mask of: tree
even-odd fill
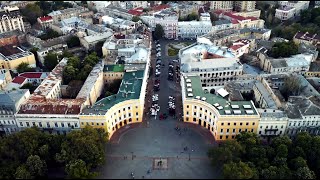
[[[223,174],[224,178],[229,179],[248,179],[253,178],[254,172],[253,174],[253,170],[248,166],[249,165],[241,161],[238,163],[233,163],[235,162],[228,163],[223,165]]]
[[[312,15],[310,10],[306,9],[307,10],[302,10],[300,13],[300,19],[301,23],[306,24],[312,21],[311,20]]]
[[[74,56],[70,57],[69,56],[67,64],[75,68],[80,68],[81,64],[80,59],[78,57]]]
[[[291,95],[296,95],[300,94],[300,91],[302,87],[301,85],[301,81],[299,77],[297,76],[291,75],[287,77],[286,77],[284,81],[284,86],[283,93],[284,91],[284,96],[287,97]]]
[[[51,53],[46,54],[48,55],[44,57],[44,64],[48,71],[52,71],[56,66],[58,63],[57,54],[53,53],[49,52]]]
[[[59,58],[60,60],[64,58],[69,58],[74,56],[72,53],[66,50],[65,49],[61,55],[59,55]]]
[[[20,89],[29,89],[30,93],[33,93],[34,91],[37,87],[31,84],[31,83],[27,83],[23,85]]]
[[[198,20],[199,18],[198,14],[194,12],[193,12],[187,16],[186,20],[189,21]]]
[[[29,72],[33,70],[34,69],[30,68],[28,63],[24,62],[23,62],[19,64],[16,69],[18,73]]]
[[[298,168],[298,169],[294,174],[295,178],[300,179],[315,179],[315,173],[307,167],[300,167],[302,168]]]
[[[139,16],[133,16],[132,19],[133,22],[139,22],[137,21],[141,20]]]
[[[47,171],[47,167],[45,162],[41,160],[41,158],[37,155],[30,155],[27,160],[26,165],[31,175],[35,177],[40,177],[45,175]]]
[[[278,175],[277,171],[278,171],[277,167],[273,166],[271,166],[267,168],[262,170],[261,173],[261,178],[264,179],[278,179]]]
[[[307,164],[306,160],[302,157],[300,157],[300,156],[296,158],[291,160],[289,164],[291,168],[291,169],[296,170],[303,167],[308,167]]]
[[[75,36],[71,36],[66,42],[67,42],[68,48],[71,48],[80,46],[80,41],[79,37]]]
[[[64,84],[69,84],[69,82],[75,79],[77,75],[78,71],[79,70],[70,65],[68,65],[64,68],[63,73],[63,78]]]
[[[86,164],[83,160],[79,159],[76,159],[78,160],[73,160],[69,162],[66,166],[65,170],[69,178],[74,179],[86,179],[90,177],[90,174],[88,168],[87,169]]]
[[[207,154],[209,158],[210,158],[213,165],[217,165],[218,164],[231,162],[235,160],[239,159],[240,155],[242,154],[244,150],[240,143],[239,143],[236,141],[227,141],[223,143],[218,147],[209,149],[209,150]]]
[[[95,46],[95,52],[96,52],[98,57],[102,58],[103,56],[102,48],[104,43],[104,41],[99,41]]]
[[[163,27],[159,24],[157,24],[155,28],[154,35],[155,39],[157,40],[161,39],[164,35],[164,31]]]
[[[43,34],[38,37],[39,38],[42,40],[46,40],[56,38],[60,36],[60,34],[52,29],[50,29],[50,28],[46,30],[44,34]]]
[[[14,175],[15,179],[32,179],[32,177],[30,173],[25,166],[26,165],[21,165],[23,166],[19,166],[16,171]]]
[[[108,91],[106,91],[105,96],[106,97],[113,95],[114,94]]]
[[[275,43],[270,51],[268,51],[268,55],[274,58],[285,57],[289,57],[298,53],[298,46],[292,41],[288,41],[290,42],[279,42]]]
[[[23,7],[21,10],[22,15],[26,17],[26,18],[30,23],[32,25],[36,23],[37,22],[37,18],[42,16],[43,14],[43,13],[40,7],[36,4],[27,4],[24,9]]]

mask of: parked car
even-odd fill
[[[174,61],[172,62],[178,63],[180,61],[176,59],[171,61]]]

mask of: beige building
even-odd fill
[[[0,90],[2,90],[6,87],[5,86],[11,82],[12,82],[12,77],[9,70],[5,69],[0,69]]]
[[[36,67],[36,63],[35,59],[34,54],[26,50],[24,50],[19,47],[14,46],[10,45],[8,45],[0,48],[0,69],[5,69],[16,70],[17,67],[23,62],[28,63],[30,67]]]
[[[104,81],[106,84],[115,81],[113,80],[118,80],[123,78],[124,72],[125,74],[124,65],[122,64],[116,64],[112,65],[105,65],[104,68],[103,73]]]
[[[211,1],[211,5],[210,9],[213,10],[223,10],[232,11],[233,7],[233,1]]]
[[[235,139],[236,135],[243,131],[248,132],[252,132],[257,133],[258,125],[260,116],[254,105],[252,101],[228,101],[227,97],[228,93],[222,89],[222,91],[218,90],[216,94],[209,93],[209,87],[202,87],[199,76],[182,76],[181,81],[182,93],[183,115],[183,121],[187,123],[191,123],[199,125],[208,129],[213,136],[216,141],[229,140]]]
[[[305,33],[298,31],[300,32],[297,32],[293,38],[293,40],[296,44],[300,44],[303,43],[309,45],[313,45],[318,46],[320,43],[320,35],[316,34],[310,34],[309,32],[305,32]]]
[[[109,31],[101,33],[99,33],[92,35],[79,38],[80,40],[81,45],[85,47],[88,50],[94,49],[95,46],[98,42],[103,41],[104,41],[113,35],[113,33]]]
[[[257,1],[234,1],[234,8],[235,10],[240,12],[243,11],[250,11],[255,10],[256,2]]]
[[[23,18],[21,15],[18,7],[5,7],[2,9],[0,9],[0,16],[1,14],[0,21],[0,33],[2,33],[10,31],[17,30],[25,32],[25,26],[24,28]]]
[[[93,12],[86,8],[82,7],[78,7],[76,8],[68,8],[63,10],[53,11],[47,15],[50,16],[51,16],[53,20],[53,23],[57,23],[61,21],[62,20],[67,19],[73,17],[80,17],[85,19],[86,18],[92,18],[93,16]]]
[[[235,15],[246,17],[251,17],[260,18],[261,10],[255,9],[251,11],[244,11],[238,12],[234,12],[234,16]]]

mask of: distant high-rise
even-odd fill
[[[217,9],[226,10],[232,10],[233,8],[233,1],[211,1],[211,10],[219,10]]]
[[[235,10],[240,12],[245,11],[251,11],[255,10],[256,2],[257,1],[235,1],[234,4],[234,8]]]
[[[0,33],[8,32],[10,31],[19,30],[24,32],[25,30],[23,22],[23,18],[20,14],[19,9],[18,7],[5,7],[2,9],[0,9]]]

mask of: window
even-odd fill
[[[228,135],[226,135],[226,139],[228,139]]]
[[[95,123],[97,124],[98,127],[99,125],[99,123]]]
[[[249,124],[247,121],[246,125],[248,126]]]
[[[281,136],[282,132],[282,131],[280,131],[279,133]]]
[[[235,133],[235,129],[233,129],[233,133]]]
[[[138,112],[136,112],[136,116],[138,116]]]
[[[131,113],[128,113],[129,117],[131,117]]]
[[[64,123],[61,123],[61,127],[64,127]]]
[[[245,132],[247,132],[247,129],[245,129]]]
[[[123,111],[125,111],[125,108],[123,108]]]
[[[23,127],[23,123],[21,122],[20,121],[20,126]]]
[[[77,127],[78,127],[78,126],[76,122],[74,126]]]
[[[187,105],[187,108],[189,108],[189,105]]]
[[[55,127],[58,127],[58,123],[56,121],[55,123]]]
[[[242,126],[242,123],[240,123],[240,126]]]
[[[130,110],[130,107],[128,107],[128,110]]]
[[[259,131],[259,134],[261,134],[261,131]]]
[[[220,136],[220,139],[222,139],[222,136]]]
[[[233,124],[236,126],[236,123]]]
[[[39,127],[42,127],[42,123],[40,121],[39,123]]]
[[[93,121],[91,124],[92,125],[94,125]]]
[[[241,129],[239,129],[239,134],[241,131]]]
[[[236,137],[233,135],[232,138],[233,139]]]
[[[196,122],[196,118],[193,118],[193,122]]]
[[[29,122],[26,122],[27,127],[31,126],[30,125]]]
[[[194,109],[197,109],[197,106],[194,106]]]
[[[132,122],[132,119],[130,117],[129,122]]]
[[[223,132],[223,129],[221,129],[221,132]]]
[[[68,127],[71,127],[71,124],[69,123],[67,123]]]
[[[33,126],[36,126],[35,123],[36,122],[32,122]]]
[[[228,123],[228,126],[230,126],[230,123]]]
[[[189,112],[187,110],[186,114],[189,115]]]
[[[255,129],[251,129],[251,132],[255,131],[253,130]]]
[[[84,122],[81,122],[82,125],[84,125]]]
[[[283,128],[283,125],[280,127]]]
[[[189,121],[189,119],[190,118],[186,117],[186,121]]]
[[[221,123],[221,126],[225,125],[223,124],[225,123]]]
[[[88,121],[86,124],[87,125],[89,125]]]
[[[207,110],[204,111],[207,112]]]
[[[255,125],[255,122],[253,122],[252,125]]]
[[[194,116],[196,116],[196,112],[194,112]]]
[[[140,118],[136,118],[136,121],[140,120],[138,119]]]
[[[229,129],[227,129],[227,133],[229,133]]]

